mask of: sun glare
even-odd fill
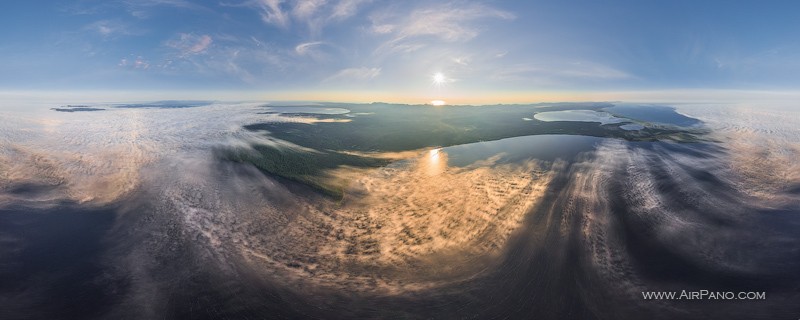
[[[442,85],[446,82],[447,78],[446,79],[445,75],[440,72],[437,72],[432,76],[432,80],[434,84],[438,86]]]
[[[434,106],[443,106],[447,103],[443,100],[433,100],[429,103]]]

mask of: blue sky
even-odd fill
[[[467,1],[273,0],[31,0],[0,3],[0,91],[45,91],[254,92],[283,97],[324,99],[326,94],[339,98],[355,95],[426,97],[496,96],[499,102],[504,95],[549,92],[643,91],[689,89],[763,90],[794,91],[800,84],[800,1]],[[446,76],[442,83],[434,84],[431,77],[438,72]]]

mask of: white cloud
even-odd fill
[[[468,56],[460,56],[452,59],[453,63],[454,63],[461,66],[467,66],[470,64],[471,58]]]
[[[295,1],[292,13],[294,16],[301,20],[306,20],[312,17],[326,4],[326,0],[303,0],[301,1]]]
[[[308,43],[303,43],[296,46],[295,48],[295,52],[299,55],[305,55],[309,53],[313,48],[314,47],[319,45],[323,43],[324,42],[306,42]]]
[[[145,70],[149,69],[151,65],[149,61],[145,59],[141,56],[138,56],[132,59],[125,58],[121,59],[118,65],[119,67],[131,69]]]
[[[358,11],[358,7],[363,4],[370,2],[370,0],[341,0],[334,6],[331,14],[329,18],[336,20],[341,20],[346,19],[354,15]]]
[[[396,28],[396,26],[391,24],[383,24],[379,25],[372,25],[371,30],[375,33],[381,34],[385,34],[392,33]]]
[[[247,84],[259,84],[274,78],[274,74],[284,74],[295,67],[290,60],[285,59],[282,51],[276,51],[268,47],[260,47],[249,41],[244,41],[226,46],[214,46],[207,49],[207,54],[186,56],[169,66],[171,70],[183,74],[191,74],[214,75],[227,78],[235,78]]]
[[[414,10],[407,14],[400,15],[394,14],[379,14],[371,16],[372,23],[371,30],[378,34],[393,34],[392,38],[381,46],[377,51],[382,52],[386,51],[390,52],[407,51],[408,46],[406,42],[423,37],[434,37],[446,42],[461,42],[470,40],[479,34],[479,29],[475,24],[476,20],[487,19],[512,19],[516,17],[511,13],[493,8],[482,4],[457,2],[441,4]]]
[[[104,37],[111,37],[119,35],[133,35],[137,33],[134,32],[126,25],[118,21],[112,20],[101,20],[90,24],[85,27],[85,29],[96,33]]]
[[[287,29],[294,24],[306,25],[312,34],[319,33],[325,25],[331,22],[340,22],[355,15],[363,4],[370,2],[372,0],[341,0],[337,1],[323,0],[259,0],[245,3],[244,5],[257,8],[260,12],[263,21],[268,24]]]
[[[289,21],[289,15],[283,10],[282,6],[283,0],[260,0],[259,6],[262,11],[261,16],[263,21],[269,24],[275,25],[284,28],[288,27]]]
[[[369,80],[375,78],[381,74],[381,68],[373,68],[361,67],[359,68],[351,68],[343,69],[339,71],[335,74],[325,79],[323,82],[328,82],[340,80],[347,80],[364,81]]]
[[[97,32],[105,36],[107,36],[113,33],[113,29],[107,25],[103,24],[100,24],[95,26]]]
[[[200,35],[180,33],[177,38],[167,42],[166,45],[172,48],[179,50],[182,57],[193,55],[200,54],[206,51],[212,43],[213,41],[212,37],[208,35]]]
[[[493,9],[480,5],[473,5],[464,7],[446,6],[414,11],[407,22],[400,31],[399,37],[409,37],[423,35],[429,35],[434,36],[446,41],[457,41],[468,40],[474,37],[478,34],[477,28],[472,27],[468,22],[481,18],[494,18],[511,19],[515,16],[506,12]]]

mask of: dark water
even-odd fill
[[[557,159],[570,160],[581,152],[591,151],[596,144],[603,140],[603,138],[573,135],[533,135],[460,145],[442,148],[442,151],[448,153],[448,164],[455,166],[466,166],[480,160],[485,160],[498,155],[497,163],[514,163],[532,159],[548,161],[553,161]]]
[[[691,126],[701,124],[702,122],[696,119],[677,113],[674,108],[662,106],[646,106],[624,105],[617,105],[615,106],[603,108],[602,110],[613,114],[642,121],[680,126]]]
[[[103,257],[107,250],[106,234],[114,223],[115,215],[112,209],[89,210],[73,204],[64,204],[52,209],[36,209],[20,207],[0,209],[0,237],[2,244],[0,251],[0,319],[81,319],[102,316],[120,298],[119,293],[125,289],[125,280],[107,278]]]

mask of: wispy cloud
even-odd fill
[[[122,35],[136,35],[142,33],[134,30],[126,24],[123,23],[117,20],[101,20],[90,24],[85,27],[85,29],[100,35],[106,38]]]
[[[177,50],[180,52],[180,56],[183,57],[204,53],[209,47],[213,41],[212,37],[208,35],[200,35],[181,33],[175,38],[166,42],[167,46]]]
[[[146,70],[150,68],[151,64],[150,62],[141,56],[137,56],[134,58],[125,58],[121,59],[117,66],[129,69]]]
[[[392,24],[375,24],[374,22],[370,29],[373,32],[377,34],[388,34],[394,32],[394,30],[398,27]]]
[[[514,19],[515,17],[512,13],[496,9],[483,4],[458,2],[442,4],[412,10],[408,15],[399,15],[392,13],[383,13],[375,14],[371,17],[372,23],[371,30],[378,34],[389,34],[393,37],[383,44],[378,51],[387,51],[391,52],[402,51],[408,51],[409,47],[418,47],[418,45],[409,45],[409,42],[419,43],[418,38],[429,37],[436,38],[440,41],[451,42],[461,42],[469,40],[477,36],[479,31],[476,21],[483,19]]]
[[[343,80],[362,81],[373,79],[379,76],[381,72],[381,68],[376,68],[361,67],[359,68],[351,68],[343,69],[339,71],[333,75],[322,81],[327,82]]]
[[[186,49],[179,52],[203,52],[195,54],[188,53],[182,56],[168,67],[176,74],[185,74],[200,75],[206,77],[221,77],[225,79],[235,79],[240,81],[244,84],[261,84],[274,78],[276,74],[285,74],[290,70],[295,70],[293,61],[287,59],[285,53],[282,49],[276,49],[250,39],[238,39],[215,35],[213,39],[215,44],[219,41],[220,45],[209,45],[200,51],[207,42],[203,40],[203,36],[192,35],[192,41],[186,41]],[[175,40],[180,40],[178,36]]]
[[[322,42],[317,41],[313,42],[310,42],[302,43],[296,46],[295,48],[295,52],[299,55],[305,55],[309,54],[311,50],[315,47],[320,45],[324,43]]]
[[[290,20],[289,14],[285,12],[283,6],[282,7],[283,0],[261,0],[257,2],[261,12],[261,17],[263,21],[269,24],[284,28],[288,27]]]
[[[341,0],[337,1],[321,0],[255,0],[257,1],[245,2],[243,5],[256,8],[260,13],[262,20],[266,23],[284,29],[288,29],[295,25],[306,26],[308,30],[313,36],[317,36],[328,23],[335,22],[340,22],[349,18],[356,14],[361,6],[372,1],[370,0]]]
[[[341,0],[334,6],[329,18],[336,20],[341,20],[346,19],[356,14],[358,7],[364,4],[371,2],[371,0]]]
[[[305,0],[301,1],[295,1],[292,11],[292,15],[296,17],[300,20],[305,20],[310,18],[314,16],[317,12],[321,10],[324,5],[326,4],[326,0]]]

